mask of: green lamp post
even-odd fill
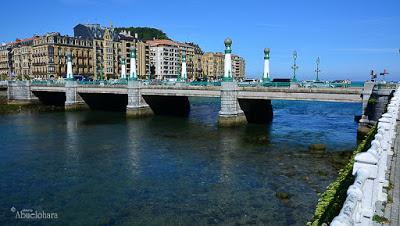
[[[135,46],[131,46],[130,51],[130,71],[129,80],[137,80],[138,78],[136,68],[136,48]]]
[[[321,71],[319,68],[320,63],[320,59],[321,58],[317,57],[316,64],[316,68],[315,73],[316,71],[316,81],[319,82],[320,81],[319,78],[319,74]]]
[[[177,80],[178,82],[182,81],[181,69],[180,65],[177,65],[177,73],[178,71],[177,76]]]
[[[100,68],[100,81],[103,81],[103,66],[101,63]]]
[[[293,82],[297,82],[296,74],[296,70],[299,68],[296,63],[297,57],[297,53],[296,49],[293,53],[293,60],[294,62],[292,67],[291,67],[293,71],[292,83]]]

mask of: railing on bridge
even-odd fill
[[[394,143],[394,139],[396,134],[396,124],[399,117],[400,97],[400,88],[397,88],[388,106],[387,113],[383,114],[378,123],[378,131],[374,139],[371,143],[371,148],[366,152],[356,155],[352,173],[355,177],[354,183],[348,188],[347,197],[338,216],[334,218],[331,224],[332,226],[355,225],[373,225],[372,218],[377,211],[376,202],[387,202],[387,195],[384,190],[389,184],[385,176],[388,170],[387,165],[388,161],[394,153],[390,150]]]
[[[173,86],[178,84],[182,85],[193,86],[221,86],[221,81],[177,81],[159,80],[155,79],[153,80],[142,80],[144,86],[145,85],[156,85]]]
[[[363,87],[363,82],[348,83],[332,82],[327,82],[305,81],[295,83],[289,82],[267,82],[254,81],[250,82],[238,82],[238,87],[290,87],[293,83],[296,87],[311,88],[338,88],[359,87]],[[178,84],[180,85],[195,86],[221,86],[221,81],[185,81],[163,80],[153,79],[151,80],[145,79],[139,81],[144,85],[174,86]],[[82,81],[77,81],[77,84],[81,86],[95,86],[118,87],[123,87],[128,84],[128,80],[124,79],[114,79],[110,80],[104,80]],[[31,85],[52,86],[65,86],[65,80],[32,80]],[[395,88],[397,84],[377,84],[378,89]]]
[[[392,83],[377,83],[376,86],[377,89],[396,89],[399,85],[400,84]]]
[[[35,85],[48,86],[65,86],[65,80],[32,80],[31,83],[31,85]]]
[[[290,82],[267,82],[269,83],[265,83],[261,84],[262,86],[267,87],[290,87]]]
[[[193,82],[189,82],[186,84],[193,86],[221,86],[221,81],[191,81]]]
[[[92,86],[90,85],[98,86],[123,86],[128,84],[127,80],[123,80],[122,79],[118,80],[102,80],[84,81],[77,81],[77,84],[79,85],[86,86]]]

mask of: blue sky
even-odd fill
[[[72,27],[79,23],[99,23],[106,26],[112,22],[114,26],[148,26],[162,29],[173,39],[179,41],[192,41],[197,43],[206,51],[223,51],[223,39],[229,36],[233,41],[233,52],[245,58],[247,75],[254,77],[261,76],[263,64],[263,49],[268,46],[271,50],[271,77],[287,77],[291,76],[292,53],[294,49],[298,51],[299,79],[314,79],[315,60],[318,55],[321,59],[321,79],[342,79],[363,80],[368,79],[370,70],[374,69],[379,72],[386,68],[391,73],[387,78],[391,80],[399,80],[400,68],[400,12],[400,0],[377,1],[359,0],[312,1],[308,0],[297,1],[281,0],[272,1],[264,0],[230,1],[212,0],[161,1],[97,0],[68,0],[34,1],[18,2],[5,0],[1,2],[3,9],[12,9],[12,13],[0,13],[0,42],[5,42],[51,31],[58,31],[64,34],[73,35]]]

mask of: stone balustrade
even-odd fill
[[[373,216],[379,211],[377,208],[378,204],[387,202],[387,194],[384,188],[388,186],[389,182],[386,176],[388,170],[388,161],[392,158],[393,154],[392,148],[396,134],[396,124],[399,117],[400,95],[400,88],[397,88],[387,108],[387,112],[378,120],[377,133],[374,138],[368,151],[356,155],[352,173],[355,177],[354,183],[348,188],[347,197],[341,210],[338,216],[334,218],[331,224],[333,226],[337,226],[360,225],[364,226],[373,225]]]

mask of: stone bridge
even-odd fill
[[[178,82],[173,84],[151,85],[144,81],[132,80],[111,84],[106,81],[89,84],[69,80],[65,81],[51,82],[8,81],[8,100],[21,100],[28,101],[38,99],[46,104],[65,106],[66,109],[77,108],[85,104],[94,109],[126,110],[128,116],[139,117],[154,114],[170,114],[187,115],[190,109],[189,97],[210,97],[221,98],[221,108],[218,121],[221,126],[229,126],[241,124],[248,122],[264,123],[272,119],[272,109],[271,100],[297,100],[343,102],[358,102],[363,103],[364,113],[368,107],[369,100],[373,93],[375,84],[367,82],[364,87],[334,88],[273,87],[253,86],[240,86],[236,81],[224,82],[218,85],[207,85],[197,86]],[[390,96],[392,92],[378,94],[384,96]],[[368,122],[368,115],[363,119]],[[382,101],[389,100],[385,97]]]

